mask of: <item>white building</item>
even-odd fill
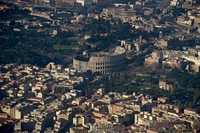
[[[176,6],[178,1],[176,0],[172,0],[170,4],[172,6]]]
[[[77,0],[75,1],[83,6],[88,6],[92,5],[92,0]]]

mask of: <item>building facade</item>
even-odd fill
[[[73,67],[78,70],[83,72],[89,70],[90,70],[93,72],[97,72],[102,73],[104,74],[118,71],[122,69],[123,69],[125,62],[125,54],[126,50],[123,48],[119,46],[115,47],[117,48],[110,50],[112,51],[106,52],[96,52],[91,54],[91,56],[86,58],[76,57],[73,60]]]

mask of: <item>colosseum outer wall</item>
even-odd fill
[[[121,69],[123,69],[125,60],[125,54],[120,54],[122,55],[109,56],[97,57],[93,56],[89,59],[88,68],[90,70],[93,72],[108,73],[120,70]]]
[[[78,71],[82,71],[83,72],[87,71],[88,63],[88,61],[82,61],[75,58],[73,58],[73,68],[77,69]]]
[[[98,72],[106,74],[107,73],[115,72],[124,68],[125,62],[125,52],[126,52],[124,48],[120,47],[116,47],[115,51],[107,53],[105,52],[93,54],[89,59],[88,61],[82,61],[75,58],[73,60],[73,67],[78,70],[83,72],[89,70],[91,70],[93,72]]]

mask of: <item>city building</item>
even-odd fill
[[[79,71],[85,71],[90,70],[94,73],[95,72],[103,73],[103,74],[115,72],[120,70],[124,68],[125,62],[125,54],[126,50],[123,48],[119,46],[115,47],[117,48],[111,50],[108,52],[97,52],[91,53],[91,56],[89,57],[82,57],[78,56],[73,59],[73,68],[77,69]]]
[[[92,0],[77,0],[75,1],[85,7],[85,6],[88,7],[86,6],[91,6],[92,4]]]
[[[173,91],[173,87],[172,84],[170,84],[165,81],[160,80],[159,83],[159,88],[162,89],[169,91]]]

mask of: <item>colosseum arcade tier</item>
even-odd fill
[[[90,56],[76,56],[73,60],[73,67],[79,71],[86,72],[84,71],[90,70],[94,73],[95,72],[97,72],[105,74],[115,72],[123,69],[125,64],[125,54],[126,50],[123,48],[119,46],[116,47],[112,49],[108,52],[96,52],[90,53]]]

